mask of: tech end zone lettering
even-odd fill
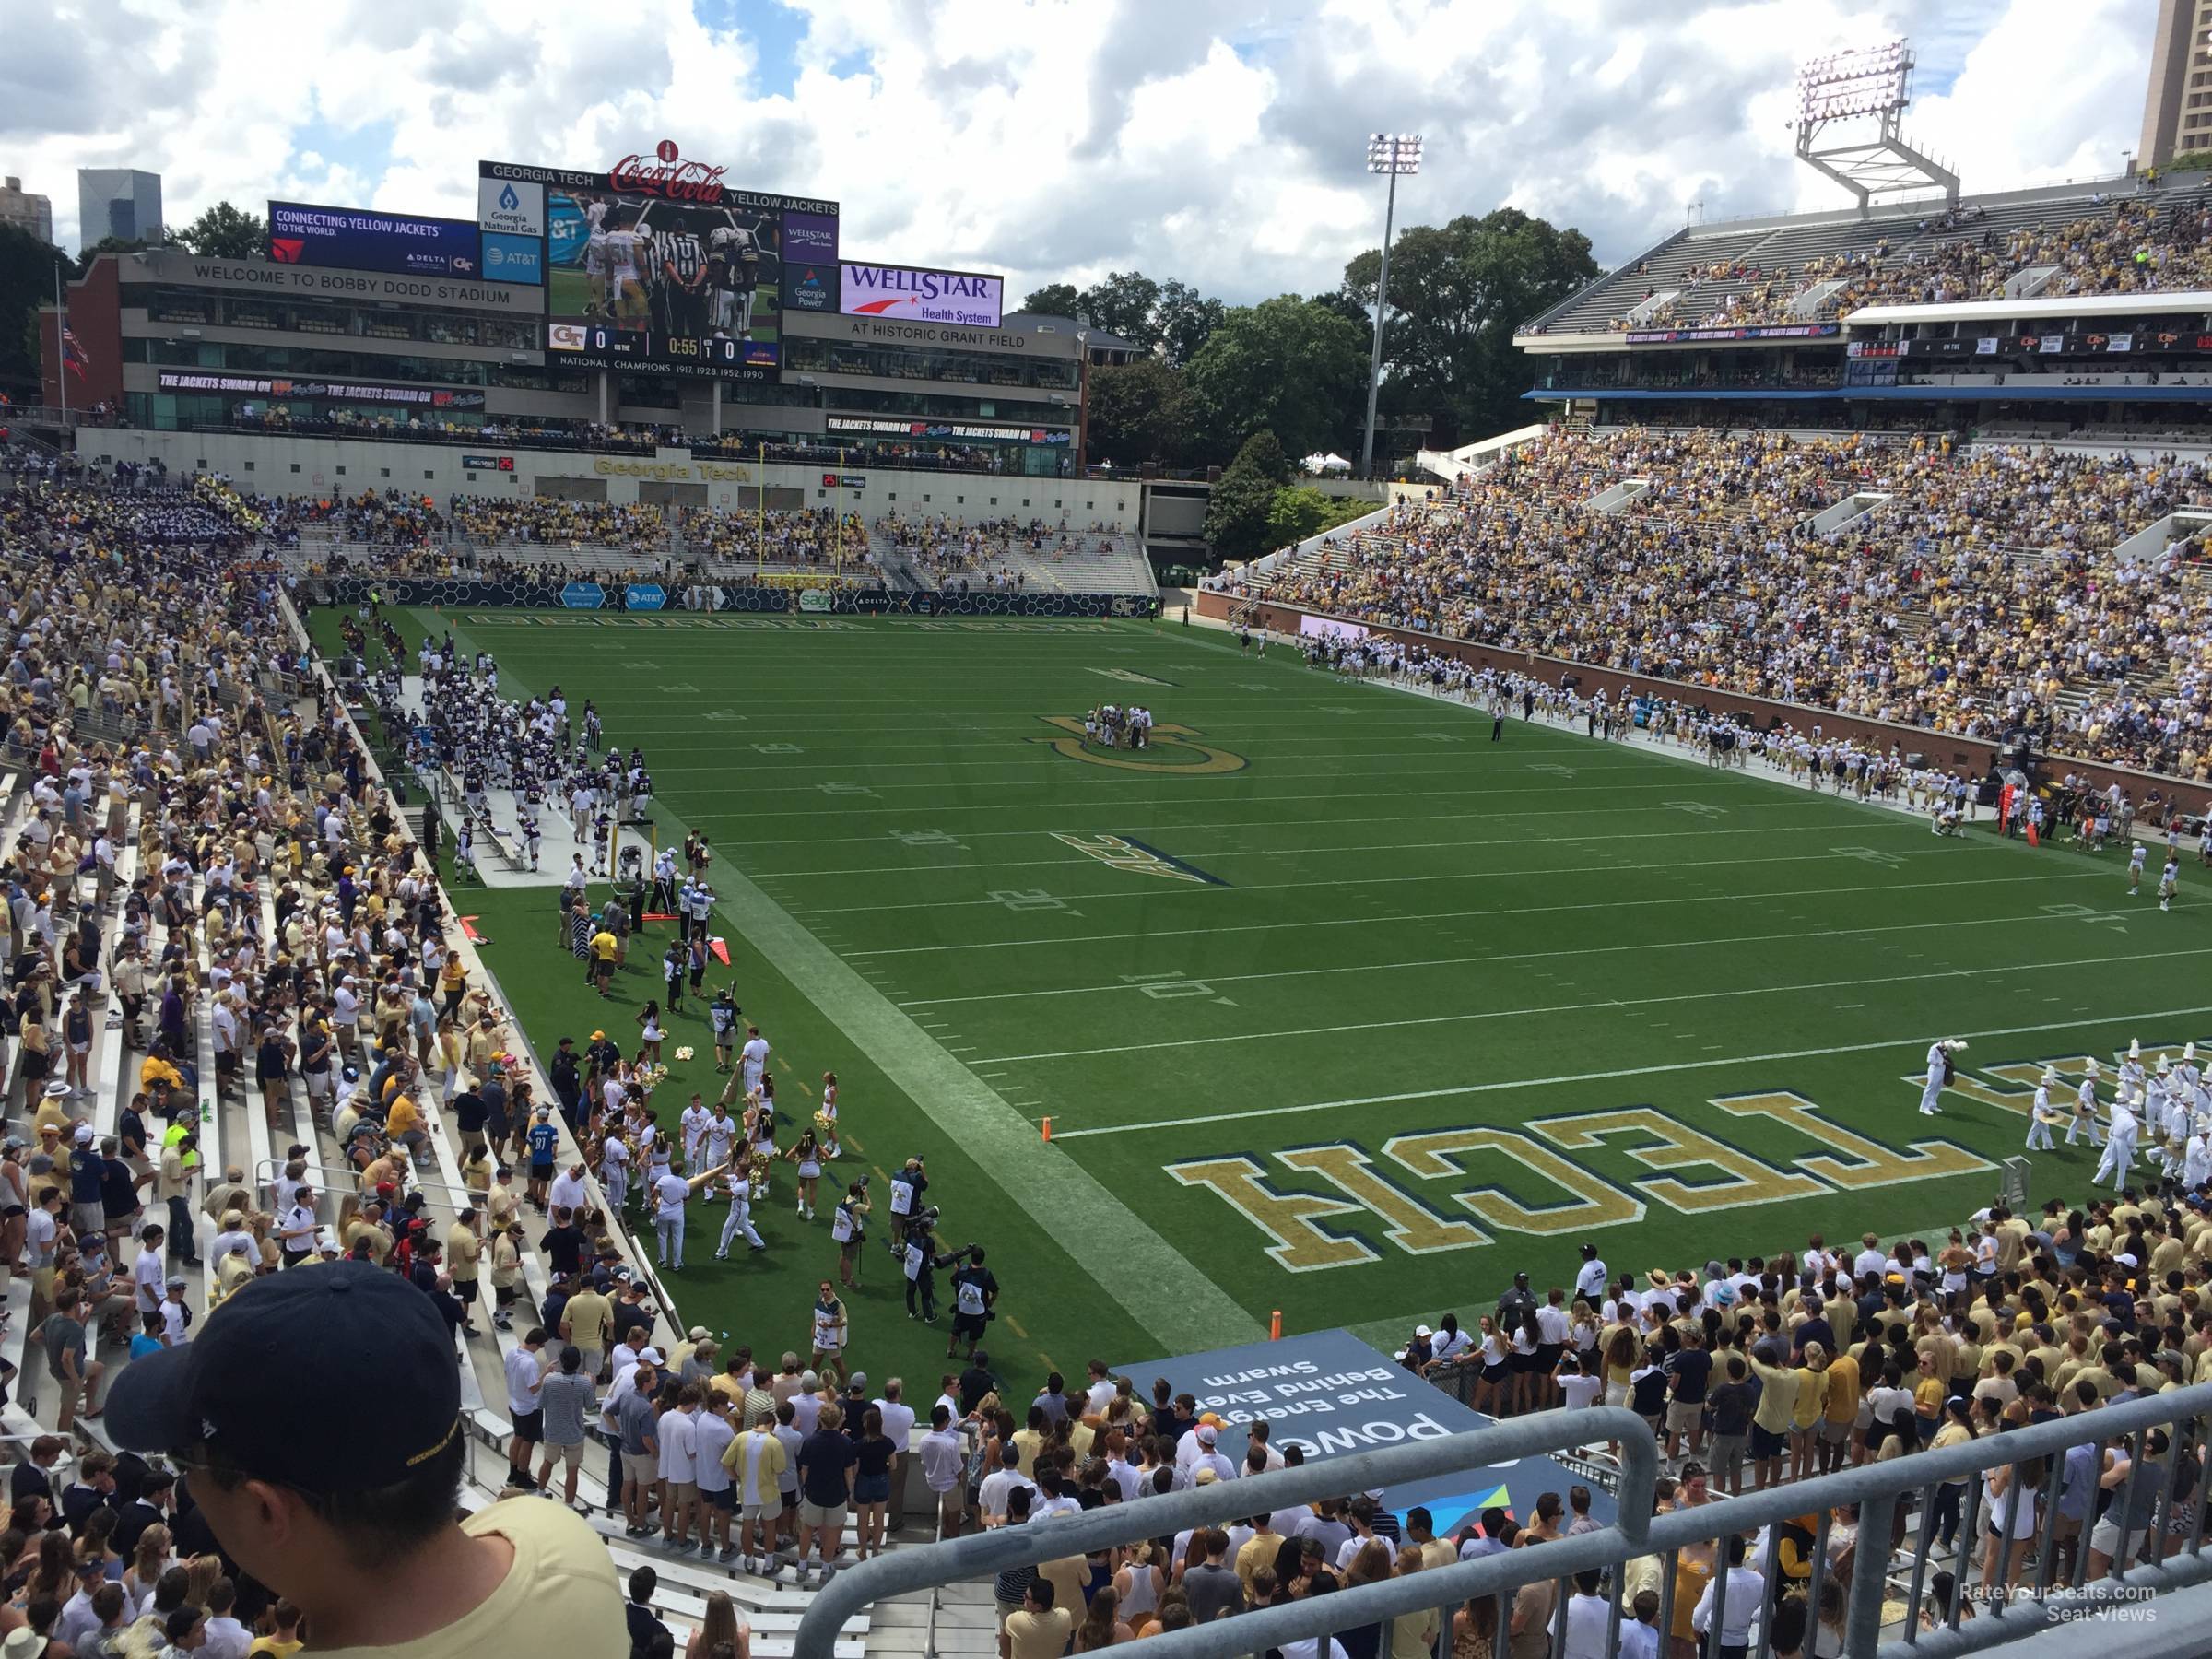
[[[1913,1141],[1902,1151],[1840,1126],[1809,1100],[1790,1090],[1713,1098],[1710,1104],[1734,1117],[1761,1117],[1796,1130],[1819,1146],[1783,1169],[1650,1107],[1631,1107],[1535,1121],[1527,1126],[1553,1144],[1549,1147],[1515,1130],[1481,1124],[1403,1135],[1383,1143],[1382,1157],[1421,1182],[1469,1178],[1477,1183],[1447,1194],[1453,1203],[1495,1230],[1545,1236],[1631,1225],[1648,1213],[1641,1194],[1681,1214],[1693,1215],[1993,1171],[1993,1163],[1947,1140]],[[1253,1155],[1238,1153],[1162,1166],[1179,1184],[1213,1190],[1269,1239],[1266,1253],[1287,1271],[1300,1273],[1366,1265],[1382,1259],[1371,1235],[1409,1254],[1427,1255],[1488,1245],[1491,1235],[1456,1216],[1444,1216],[1382,1172],[1362,1147],[1347,1142],[1283,1149],[1270,1155],[1288,1171],[1320,1178],[1336,1194],[1279,1188]],[[1594,1149],[1622,1136],[1618,1151],[1654,1171],[1622,1187],[1555,1152]],[[1522,1192],[1549,1187],[1562,1197],[1532,1206],[1507,1189],[1509,1181]],[[1692,1169],[1717,1171],[1720,1178],[1692,1183],[1673,1173]],[[1372,1225],[1330,1229],[1354,1216],[1371,1218]],[[1480,1166],[1468,1161],[1473,1154],[1490,1155]]]

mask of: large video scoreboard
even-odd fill
[[[494,238],[539,241],[547,288],[546,346],[549,362],[649,372],[710,374],[730,380],[774,381],[783,359],[782,313],[791,308],[835,312],[839,307],[839,204],[739,190],[724,182],[725,168],[686,159],[665,140],[650,156],[631,154],[602,174],[490,161],[480,163],[478,226],[489,253]]]

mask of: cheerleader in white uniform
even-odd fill
[[[841,1147],[838,1133],[837,1077],[834,1072],[825,1071],[822,1081],[821,1104],[816,1114],[815,1121],[824,1157],[833,1161],[841,1156]]]
[[[802,1219],[811,1220],[814,1217],[814,1202],[822,1162],[821,1150],[814,1130],[810,1128],[802,1132],[797,1143],[783,1156],[797,1165],[797,1213]]]

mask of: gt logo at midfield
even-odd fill
[[[1249,763],[1245,756],[1187,740],[1201,735],[1190,727],[1169,724],[1156,724],[1150,731],[1147,747],[1142,750],[1111,750],[1086,744],[1081,721],[1070,717],[1050,716],[1040,718],[1066,735],[1050,738],[1034,738],[1030,741],[1047,743],[1063,756],[1099,765],[1153,773],[1227,773],[1241,770]]]

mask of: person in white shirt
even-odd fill
[[[1763,1575],[1745,1566],[1746,1546],[1741,1534],[1727,1539],[1728,1568],[1724,1577],[1716,1577],[1707,1584],[1692,1614],[1692,1628],[1700,1634],[1713,1634],[1712,1651],[1719,1659],[1744,1659],[1749,1645],[1750,1631],[1764,1601],[1766,1586]],[[1724,1600],[1718,1632],[1713,1631],[1714,1606],[1724,1583]]]
[[[748,1093],[757,1091],[770,1054],[770,1045],[762,1039],[757,1027],[747,1026],[747,1040],[741,1048],[740,1056],[744,1090]]]
[[[163,1321],[162,1343],[167,1347],[179,1347],[191,1341],[190,1327],[194,1317],[185,1300],[188,1283],[182,1275],[171,1275],[166,1283],[167,1293],[160,1309]]]
[[[687,1166],[696,1168],[707,1167],[701,1162],[702,1145],[711,1116],[703,1104],[700,1095],[693,1094],[689,1104],[679,1116],[679,1128]]]
[[[710,1110],[701,1135],[702,1159],[696,1167],[710,1168],[727,1163],[739,1125],[719,1100]]]
[[[150,1224],[141,1230],[141,1248],[133,1264],[133,1277],[136,1311],[141,1314],[159,1312],[165,1294],[165,1273],[162,1251],[163,1229]],[[29,1218],[35,1222],[40,1212],[33,1210]]]
[[[567,1166],[553,1179],[548,1190],[548,1205],[553,1209],[567,1208],[581,1218],[591,1206],[585,1163],[580,1159]],[[621,1146],[620,1141],[610,1138],[606,1143],[608,1162],[615,1148]],[[619,1201],[609,1185],[608,1204],[618,1206]]]
[[[1201,1424],[1194,1433],[1197,1450],[1188,1464],[1181,1468],[1176,1489],[1185,1489],[1196,1484],[1197,1471],[1211,1468],[1217,1479],[1226,1481],[1235,1479],[1237,1473],[1235,1465],[1216,1450],[1218,1433],[1211,1424]]]
[[[724,1176],[724,1188],[729,1206],[715,1253],[716,1260],[726,1260],[733,1241],[741,1235],[753,1252],[763,1252],[768,1248],[749,1218],[750,1202],[750,1179],[743,1168],[732,1164]]]
[[[695,1418],[695,1476],[700,1507],[701,1559],[711,1544],[717,1548],[717,1559],[725,1563],[735,1559],[739,1550],[731,1537],[731,1520],[735,1509],[732,1475],[720,1461],[735,1436],[728,1416],[732,1403],[719,1390],[702,1390],[701,1406]]]
[[[890,1466],[895,1492],[899,1489],[898,1473],[910,1448],[912,1434],[917,1421],[916,1411],[902,1402],[903,1381],[894,1376],[887,1381],[882,1396],[872,1403],[880,1410],[882,1432],[897,1449]]]
[[[1085,1410],[1087,1414],[1102,1414],[1119,1390],[1105,1362],[1094,1359],[1089,1362]]]
[[[512,1433],[509,1449],[511,1468],[519,1473],[527,1472],[533,1448],[543,1441],[539,1392],[544,1375],[543,1352],[547,1334],[542,1329],[532,1329],[522,1343],[505,1354],[503,1367]]]
[[[655,1177],[652,1186],[659,1265],[673,1271],[681,1271],[685,1227],[686,1206],[691,1194],[719,1172],[713,1171],[688,1179],[671,1170]]]
[[[1562,1659],[1606,1659],[1609,1601],[1598,1593],[1602,1576],[1597,1570],[1588,1570],[1574,1575],[1574,1591],[1566,1603],[1566,1628]]]
[[[103,1563],[96,1557],[88,1560],[78,1560],[76,1569],[76,1589],[65,1604],[50,1632],[52,1640],[68,1643],[73,1651],[81,1651],[82,1644],[100,1629],[101,1621],[92,1606],[92,1594],[104,1581]]]
[[[1473,1346],[1473,1338],[1459,1324],[1454,1313],[1447,1313],[1442,1316],[1438,1328],[1433,1334],[1431,1343],[1431,1364],[1439,1364],[1455,1360],[1469,1351]]]
[[[984,1528],[994,1528],[1006,1524],[1008,1494],[1018,1487],[1034,1490],[1033,1483],[1018,1470],[1019,1450],[1009,1441],[1000,1447],[1001,1465],[984,1476],[979,1487],[978,1501]]]
[[[207,1590],[206,1611],[208,1616],[203,1628],[203,1641],[199,1652],[204,1659],[245,1659],[254,1640],[254,1633],[234,1616],[236,1588],[229,1579],[219,1579]]]
[[[1593,1243],[1586,1241],[1580,1246],[1582,1261],[1577,1272],[1574,1286],[1574,1295],[1596,1307],[1604,1295],[1608,1280],[1608,1268]]]
[[[701,1391],[696,1383],[684,1385],[678,1393],[677,1408],[662,1415],[656,1431],[659,1452],[658,1472],[662,1484],[662,1521],[667,1547],[678,1553],[689,1553],[694,1547],[689,1534],[698,1501],[697,1469],[697,1419],[701,1403]]]

